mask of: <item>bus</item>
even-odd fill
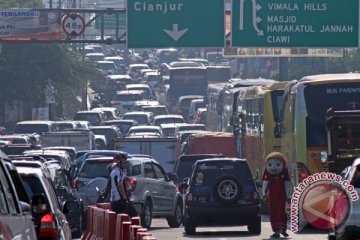
[[[328,171],[328,165],[326,161],[321,161],[321,155],[327,153],[328,149],[326,126],[326,111],[330,108],[341,110],[354,110],[359,106],[360,80],[360,74],[356,73],[345,73],[341,74],[328,74],[307,76],[297,81],[292,81],[287,84],[284,91],[284,101],[282,117],[279,123],[279,129],[281,129],[281,152],[287,157],[289,164],[291,178],[293,183],[296,184],[300,182],[298,164],[304,165],[309,169],[310,173]]]
[[[246,87],[241,86],[241,87],[230,88],[230,87],[225,88],[223,92],[222,103],[222,107],[223,107],[222,111],[221,122],[221,127],[220,131],[225,132],[229,132],[233,133],[233,118],[235,111],[236,113],[237,105],[237,99],[239,95],[240,94],[245,91]]]
[[[213,65],[209,66],[206,66],[207,72],[207,80],[209,84],[212,83],[224,82],[228,82],[231,78],[231,68],[228,66],[218,66]]]
[[[172,67],[167,64],[162,64],[161,72],[162,76],[169,75],[169,87],[167,91],[167,99],[166,104],[169,110],[174,112],[176,104],[180,96],[191,95],[200,95],[205,96],[208,85],[206,77],[206,68],[202,66],[186,66]]]
[[[238,125],[236,134],[238,137],[237,145],[240,157],[246,159],[255,177],[259,182],[261,180],[265,165],[265,159],[268,154],[274,151],[280,151],[280,136],[275,134],[276,125],[280,118],[281,114],[282,103],[284,88],[287,82],[276,82],[263,85],[259,85],[246,88],[242,94],[238,96],[237,111],[235,114],[240,120],[233,122]]]
[[[222,108],[223,110],[221,103],[223,102],[222,98],[224,89],[227,84],[227,83],[223,82],[225,83],[217,83],[209,84],[208,86],[206,98],[207,110],[207,117],[206,124],[207,130],[212,131],[220,131],[222,128],[221,124],[222,122]]]

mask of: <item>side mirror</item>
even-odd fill
[[[63,211],[64,213],[73,212],[77,211],[80,207],[79,203],[75,201],[67,201],[64,205]]]
[[[35,213],[41,213],[47,210],[46,200],[44,194],[36,194],[32,196],[32,205],[31,203],[32,211]]]
[[[320,152],[320,154],[321,162],[325,164],[327,162],[328,158],[327,152]]]
[[[31,207],[28,203],[20,201],[19,200],[19,204],[21,211],[25,214],[30,215],[31,213]]]
[[[275,127],[274,128],[274,137],[277,138],[281,138],[281,123],[276,123]]]
[[[171,181],[176,182],[178,182],[178,177],[174,174],[170,172],[167,172],[166,174],[168,179]]]
[[[185,194],[188,187],[189,187],[189,183],[190,179],[188,178],[184,178],[183,182],[179,185],[179,192],[183,194]]]

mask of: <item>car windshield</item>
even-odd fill
[[[160,133],[158,129],[148,128],[140,128],[136,129],[131,129],[129,132],[129,134],[134,133],[144,132],[151,133]]]
[[[155,115],[163,115],[168,114],[166,107],[153,107],[145,106],[144,105],[143,110],[147,112],[151,112]]]
[[[217,161],[205,161],[207,162],[200,163],[197,167],[193,176],[197,176],[200,172],[204,180],[202,184],[213,185],[216,179],[223,175],[227,174],[231,175],[238,176],[241,182],[251,185],[254,185],[252,176],[250,170],[245,162],[235,161],[236,162],[228,161],[223,162]]]
[[[123,119],[128,120],[134,120],[139,124],[148,124],[149,122],[148,123],[148,118],[146,116],[138,115],[125,115],[123,118]]]
[[[38,178],[34,176],[25,174],[21,174],[21,179],[23,180],[23,184],[27,195],[29,199],[32,199],[32,196],[36,194],[44,194],[46,197],[46,193],[44,188],[42,184]],[[45,202],[47,206],[48,210],[49,209],[49,205],[48,200],[45,196]]]
[[[206,130],[206,127],[202,125],[198,126],[182,126],[178,128],[178,131],[184,131],[199,130]]]
[[[58,123],[57,125],[58,131],[63,131],[69,129],[74,129],[74,128],[73,124],[69,123]]]
[[[99,115],[95,113],[94,114],[92,113],[80,113],[82,114],[77,114],[74,116],[74,120],[80,120],[87,121],[93,124],[96,123],[100,122],[101,120]]]
[[[102,63],[97,63],[97,67],[103,70],[113,70],[115,67],[114,63],[109,63],[111,62],[107,63],[104,63],[100,62]]]
[[[181,181],[182,182],[184,178],[191,177],[192,169],[193,171],[193,167],[194,163],[198,160],[195,158],[193,159],[179,162],[178,168],[177,168],[175,173],[178,177],[179,181]]]
[[[163,135],[163,136],[168,137],[173,137],[175,133],[175,128],[164,128],[162,129]]]
[[[106,123],[106,125],[113,125],[117,126],[120,130],[122,134],[127,134],[131,126],[133,126],[133,124],[129,122],[130,123],[126,122],[123,122],[119,123]]]
[[[109,176],[109,172],[107,168],[107,166],[112,162],[108,161],[85,161],[85,162],[81,168],[79,173],[79,177],[90,178],[94,178],[101,177],[108,178]]]
[[[114,100],[117,101],[138,101],[143,100],[143,98],[141,94],[117,94],[116,96],[115,94]]]
[[[45,124],[20,124],[16,125],[14,133],[24,133],[22,134],[31,133],[36,133],[40,134],[44,132],[49,132],[49,126]]]
[[[177,123],[184,123],[183,119],[179,118],[162,118],[154,120],[154,125],[160,126],[162,124]]]
[[[98,128],[97,129],[91,128],[91,131],[96,135],[104,135],[109,139],[117,138],[118,136],[115,130],[112,129]]]
[[[110,174],[108,170],[108,165],[112,163],[111,161],[95,161],[91,160],[85,162],[80,170],[79,175],[79,177],[89,178],[93,179],[94,178],[101,177],[108,178]],[[141,167],[140,164],[136,165],[136,163],[131,163],[129,160],[129,163],[127,167],[127,175],[129,176],[140,175],[141,171]]]

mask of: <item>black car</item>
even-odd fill
[[[55,189],[62,209],[67,201],[76,201],[80,207],[75,211],[71,212],[67,212],[65,215],[70,227],[72,232],[72,236],[75,238],[79,238],[85,228],[86,216],[83,201],[79,196],[76,189],[73,187],[71,179],[69,172],[61,167],[61,165],[54,163],[55,164],[47,164],[47,168],[49,169],[51,177],[53,181]]]
[[[222,226],[227,225],[236,226],[247,225],[250,232],[254,234],[260,234],[261,230],[260,201],[260,196],[258,192],[251,172],[246,160],[234,158],[215,158],[211,159],[198,160],[195,164],[191,179],[188,182],[188,190],[185,196],[184,221],[185,232],[190,235],[196,233],[196,227],[201,226],[218,225]]]

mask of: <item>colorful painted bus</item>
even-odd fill
[[[326,127],[326,111],[330,108],[345,110],[353,110],[359,106],[360,94],[360,74],[356,73],[346,73],[342,74],[330,74],[307,76],[297,81],[292,81],[287,84],[284,91],[284,101],[282,118],[278,128],[281,129],[281,150],[288,159],[289,163],[291,177],[294,184],[300,183],[298,165],[301,164],[307,167],[312,173],[328,171],[328,166],[327,162],[321,161],[321,154],[326,153],[328,149]]]
[[[239,124],[237,133],[238,137],[238,150],[241,158],[246,158],[249,165],[255,178],[261,180],[265,164],[264,159],[271,151],[280,151],[280,136],[275,134],[276,125],[280,118],[281,114],[282,100],[284,89],[286,82],[274,82],[269,84],[257,86],[253,86],[246,88],[242,94],[237,98],[237,116],[240,120],[234,122]]]

